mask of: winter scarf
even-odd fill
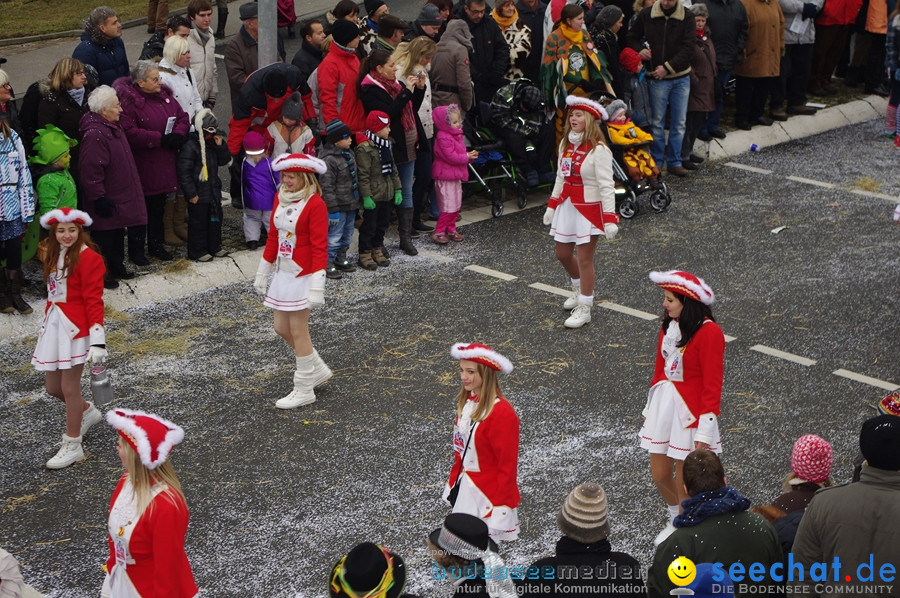
[[[505,32],[509,27],[516,23],[518,19],[518,12],[516,9],[513,14],[510,18],[505,18],[499,13],[498,8],[494,8],[492,15],[494,21],[500,26],[501,30]]]
[[[565,23],[561,23],[559,28],[562,35],[574,45],[583,46],[584,44],[584,31],[582,30],[577,31],[569,27]]]
[[[392,99],[396,99],[404,90],[404,86],[395,80],[389,80],[381,76],[375,69],[369,72],[369,77],[389,94]],[[404,131],[416,131],[415,117],[412,108],[412,102],[406,102],[401,111],[401,124]]]
[[[294,192],[288,192],[283,186],[279,189],[278,194],[279,204],[283,206],[287,206],[298,202],[307,200],[310,196],[306,187],[302,188],[298,191]]]
[[[733,487],[727,486],[714,490],[700,493],[682,502],[683,513],[677,516],[673,523],[676,528],[696,526],[711,516],[745,511],[750,507],[751,501],[743,496]]]
[[[356,164],[352,152],[349,150],[341,150],[341,154],[347,163],[351,180],[351,188],[354,201],[359,199]]]
[[[390,140],[381,138],[367,129],[364,134],[378,149],[381,162],[382,171],[381,171],[383,176],[390,176],[393,172],[393,159],[391,149],[391,144]]]
[[[69,89],[68,93],[73,100],[80,106],[84,105],[83,104],[85,93],[85,87],[82,87],[78,89]]]

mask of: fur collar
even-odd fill
[[[677,0],[674,13],[669,18],[677,20],[685,20],[685,10],[684,6],[680,0]],[[650,17],[653,18],[666,18],[666,17],[661,6],[661,2],[658,0],[652,5]]]

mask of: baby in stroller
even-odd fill
[[[627,114],[627,108],[624,101],[617,99],[610,102],[606,107],[609,117],[606,125],[611,144],[622,151],[622,161],[628,177],[639,186],[648,186],[653,189],[658,189],[660,185],[660,170],[646,147],[654,140],[652,136],[633,123]]]

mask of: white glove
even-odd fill
[[[548,207],[545,212],[543,218],[543,225],[551,225],[555,211],[555,209]]]
[[[90,346],[89,351],[87,357],[87,362],[97,364],[105,362],[108,356],[108,352],[105,348],[97,346]]]
[[[711,412],[703,414],[699,417],[697,430],[694,436],[695,442],[702,442],[711,445],[713,442],[714,433],[717,429],[717,418],[715,414]]]
[[[325,270],[320,270],[311,274],[311,282],[308,300],[311,306],[315,306],[324,305],[324,291],[326,276]]]
[[[608,240],[613,240],[619,231],[619,227],[613,223],[604,223],[604,232]]]
[[[254,287],[260,295],[265,296],[267,291],[268,274],[263,272],[257,272],[255,276]]]

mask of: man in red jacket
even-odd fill
[[[365,115],[362,104],[357,93],[357,79],[361,63],[354,52],[359,43],[359,29],[356,24],[345,20],[338,20],[333,24],[332,35],[333,41],[330,49],[317,70],[317,78],[322,115],[321,122],[325,123],[338,119],[345,123],[354,134],[365,131]]]

